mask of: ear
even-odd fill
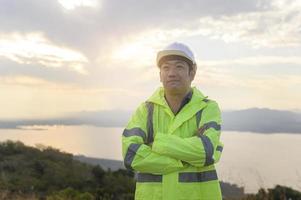
[[[197,68],[196,64],[195,64],[191,67],[193,68],[190,72],[189,76],[190,76],[191,81],[193,81],[195,77]]]
[[[160,82],[162,82],[161,73],[161,69],[159,72],[160,80]]]

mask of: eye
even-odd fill
[[[161,69],[165,71],[169,69],[169,66],[167,65],[163,65],[162,64]]]
[[[177,64],[176,67],[179,69],[183,69],[184,67],[185,66],[181,64]]]

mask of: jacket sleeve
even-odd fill
[[[166,174],[183,168],[183,163],[179,160],[165,155],[161,155],[157,153],[152,151],[152,149],[149,145],[145,144],[147,136],[147,110],[144,102],[138,108],[135,113],[130,120],[122,135],[122,152],[124,160],[124,164],[126,168],[136,171],[147,173],[160,174]]]
[[[203,134],[187,138],[182,138],[176,135],[160,134],[157,133],[151,150],[160,154],[184,161],[194,166],[199,167],[207,166],[217,162],[220,158],[223,147],[223,145],[220,141],[221,127],[221,114],[218,105],[215,101],[210,100],[207,105],[203,110],[201,116],[200,127],[204,130]]]

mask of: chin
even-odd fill
[[[178,87],[165,87],[165,89],[168,93],[173,94],[179,94],[183,92],[183,89]]]

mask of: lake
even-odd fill
[[[245,192],[257,192],[258,188],[262,187],[269,188],[277,184],[289,186],[301,191],[301,134],[288,134],[284,133],[280,134],[268,134],[241,132],[223,131],[221,138],[224,144],[224,148],[222,157],[217,167],[220,180],[239,185],[245,187]],[[35,146],[35,144],[43,144],[47,146],[51,146],[67,152],[93,157],[121,160],[121,140],[122,128],[106,128],[90,126],[41,126],[30,128],[40,129],[36,130],[29,129],[25,130],[9,129],[0,129],[0,141],[9,140],[18,140],[23,142],[28,145]]]

